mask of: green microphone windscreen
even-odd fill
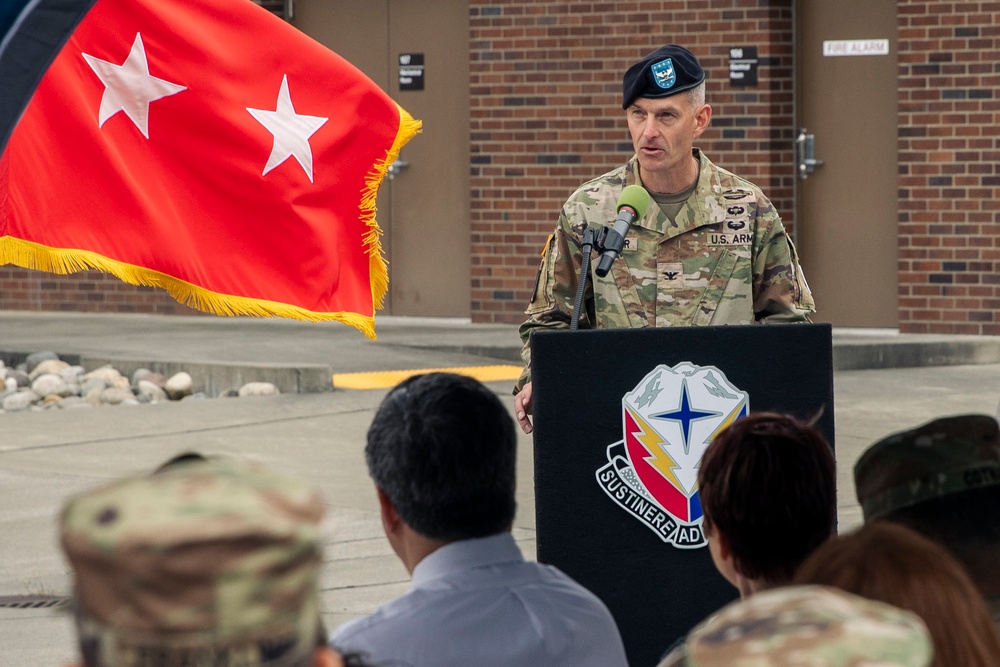
[[[641,186],[632,184],[626,187],[623,191],[618,201],[617,210],[620,212],[623,207],[629,207],[636,211],[638,218],[642,218],[653,200],[646,189]]]

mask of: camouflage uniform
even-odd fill
[[[1000,552],[1000,526],[997,507],[985,506],[981,495],[977,501],[973,495],[1000,485],[1000,427],[994,417],[971,414],[940,418],[909,430],[887,436],[874,444],[861,455],[854,468],[856,494],[866,522],[880,519],[899,520],[902,514],[925,515],[942,501],[954,500],[964,503],[960,510],[953,506],[951,511],[975,512],[975,537],[956,538],[956,530],[960,533],[970,529],[955,527],[955,523],[964,526],[970,523],[968,516],[952,518],[935,513],[933,519],[925,519],[915,528],[920,532],[930,529],[944,534],[927,534],[964,560],[954,541],[975,540],[975,550],[985,554]],[[995,586],[983,592],[996,628],[1000,630],[1000,593]],[[984,575],[992,583],[996,580],[993,574],[980,572],[981,568],[965,563],[977,584],[982,588]]]
[[[884,667],[928,667],[932,660],[932,643],[924,624],[916,615],[889,605],[830,588],[819,586],[789,586],[763,592],[730,604],[695,628],[685,643],[686,667],[849,667],[865,665]]]
[[[632,225],[622,254],[604,279],[592,274],[586,290],[579,328],[638,328],[656,326],[746,324],[769,322],[806,322],[815,307],[792,244],[772,204],[757,186],[715,165],[696,148],[692,151],[701,166],[696,189],[672,221],[653,202],[644,216]],[[569,327],[582,257],[581,244],[586,226],[608,224],[617,217],[617,202],[626,185],[641,184],[635,155],[627,164],[582,185],[565,203],[556,229],[546,244],[525,323],[518,329],[524,344],[522,355],[526,367],[516,386],[517,391],[530,379],[530,334],[539,328],[553,329]]]
[[[171,465],[151,475],[128,478],[70,499],[63,511],[60,521],[62,545],[73,568],[78,632],[85,663],[93,667],[174,667],[180,665],[226,667],[299,667],[311,659],[321,633],[317,582],[322,562],[319,524],[325,510],[319,494],[309,487],[259,467],[235,461],[204,460]]]
[[[934,420],[917,428],[891,435],[875,443],[863,453],[855,465],[854,474],[857,495],[866,522],[880,518],[900,509],[968,490],[1000,485],[1000,427],[994,418],[984,415],[961,415]]]

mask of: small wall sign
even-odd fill
[[[414,53],[412,54],[400,54],[398,62],[399,64],[399,88],[401,91],[406,90],[424,90],[424,53]]]
[[[757,46],[745,46],[743,47],[730,47],[729,52],[729,78],[731,86],[739,87],[748,86],[756,86],[758,82],[758,63]]]
[[[872,56],[889,54],[889,39],[869,39],[867,40],[827,40],[823,42],[823,53],[825,57],[848,56]]]

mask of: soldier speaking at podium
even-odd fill
[[[705,100],[705,73],[692,53],[679,45],[667,45],[654,51],[630,67],[623,77],[623,103],[635,155],[625,164],[580,186],[563,206],[556,229],[545,245],[532,299],[526,311],[529,319],[520,326],[525,367],[515,387],[515,413],[524,432],[531,432],[530,334],[537,329],[569,328],[582,258],[581,243],[588,226],[605,226],[615,219],[624,188],[635,184],[647,190],[653,202],[632,224],[621,253],[603,278],[592,272],[586,286],[579,328],[626,328],[744,324],[772,322],[807,322],[815,306],[791,242],[773,205],[756,185],[713,164],[693,143],[709,126],[712,110]]]

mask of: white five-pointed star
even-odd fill
[[[309,138],[329,120],[326,118],[296,114],[289,93],[287,75],[284,75],[274,111],[247,108],[247,111],[273,135],[273,147],[262,174],[266,174],[289,158],[294,156],[305,172],[311,182],[313,182],[313,159]]]
[[[147,139],[149,138],[148,121],[150,102],[175,94],[187,88],[150,75],[144,45],[138,32],[129,54],[123,65],[118,65],[96,58],[86,53],[82,54],[88,64],[104,85],[105,89],[101,102],[99,114],[99,128],[116,112],[123,111],[127,115]]]

